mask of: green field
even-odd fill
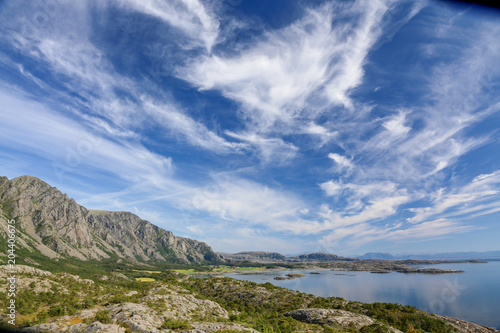
[[[221,265],[217,266],[213,265],[208,266],[211,267],[214,272],[223,272],[238,271],[255,270],[264,269],[264,267],[245,267],[229,266]]]
[[[176,272],[185,274],[197,272],[193,269],[175,269],[177,270],[173,270]]]
[[[223,272],[240,271],[255,270],[264,269],[264,267],[240,267],[236,266],[216,265],[209,265],[208,268],[209,268],[209,272]],[[179,273],[188,274],[194,273],[199,271],[193,269],[175,269],[174,271]]]
[[[137,272],[142,272],[152,274],[158,274],[162,272],[160,271],[155,271],[141,270],[137,270],[133,269],[132,271]]]

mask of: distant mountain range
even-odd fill
[[[244,251],[236,253],[217,253],[221,258],[229,262],[234,261],[244,261],[262,263],[304,263],[321,262],[344,261],[369,260],[371,259],[382,260],[500,260],[500,251],[480,252],[456,252],[452,253],[422,254],[396,255],[388,253],[368,253],[354,258],[338,256],[338,255],[326,253],[315,253],[290,256],[286,256],[277,252],[251,251]]]
[[[263,263],[293,263],[320,262],[343,261],[352,261],[357,259],[341,257],[334,254],[324,253],[316,253],[306,254],[288,257],[276,252],[250,251],[245,251],[231,254],[229,253],[218,253],[220,257],[227,261],[245,261]]]
[[[60,191],[37,178],[30,176],[22,176],[10,180],[6,177],[0,177],[0,220],[13,219],[18,230],[17,244],[20,250],[50,258],[74,258],[82,260],[115,258],[137,262],[146,262],[151,263],[160,262],[185,263],[220,262],[221,258],[206,244],[195,240],[179,237],[129,212],[118,212],[90,210],[78,204]],[[5,229],[2,233],[6,235],[7,222],[1,221],[0,228]],[[36,255],[27,255],[27,260]],[[5,239],[0,238],[0,242],[5,242]]]
[[[447,253],[427,254],[404,254],[406,255],[398,254],[393,255],[389,253],[367,253],[356,258],[364,260],[367,259],[373,259],[396,260],[406,260],[410,259],[417,260],[475,260],[479,259],[486,260],[500,260],[500,251],[489,251],[487,252],[451,252]]]

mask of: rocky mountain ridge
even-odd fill
[[[35,177],[29,176],[22,176],[10,180],[6,177],[0,177],[0,219],[15,219],[18,232],[18,245],[31,252],[39,252],[50,258],[71,257],[82,260],[115,258],[143,262],[159,262],[200,263],[205,261],[216,262],[222,260],[207,244],[191,239],[174,236],[172,232],[160,228],[132,213],[89,210],[55,188]],[[1,223],[3,229],[7,223]]]

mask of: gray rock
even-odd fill
[[[307,309],[299,309],[285,313],[284,315],[303,322],[324,325],[340,324],[344,329],[353,324],[357,329],[377,323],[377,321],[367,316],[350,312],[348,311],[332,309],[309,308]],[[397,333],[402,333],[402,332],[393,328],[390,328],[392,332]]]
[[[98,322],[94,322],[86,327],[81,331],[79,332],[84,333],[125,333],[125,328],[122,327],[118,325],[112,324],[105,324]]]
[[[78,324],[75,324],[70,326],[68,332],[71,333],[80,333],[89,325],[82,323]]]
[[[110,317],[113,322],[121,322],[126,324],[135,332],[143,333],[160,332],[159,327],[164,323],[163,317],[159,317],[152,309],[145,305],[133,303],[125,303],[123,304],[117,304],[108,308]]]
[[[23,329],[23,332],[37,333],[48,332],[65,332],[64,328],[59,325],[60,324],[54,323],[43,323],[45,324],[40,324],[28,327]]]
[[[50,258],[73,257],[83,260],[108,258],[112,255],[133,260],[140,258],[145,261],[151,260],[174,261],[188,263],[199,263],[205,260],[218,261],[222,260],[207,244],[186,238],[174,236],[171,232],[158,227],[129,212],[116,212],[88,210],[55,188],[37,178],[29,176],[22,176],[10,180],[5,177],[0,177],[0,208],[2,219],[4,214],[16,219],[16,226],[24,232],[18,233],[18,244],[30,250],[38,250]]]
[[[171,319],[193,321],[199,319],[205,319],[207,320],[220,318],[221,319],[229,319],[229,313],[217,303],[212,301],[198,298],[191,294],[186,290],[180,288],[174,289],[167,289],[163,287],[155,288],[150,291],[149,295],[141,299],[142,302],[150,303],[149,302],[164,304],[163,310],[161,310],[161,314],[167,319]]]
[[[257,331],[240,324],[230,323],[198,323],[194,322],[196,323],[191,323],[192,329],[184,332],[195,333],[204,333],[217,332],[221,330],[228,330],[239,331],[243,332],[260,333]]]
[[[468,322],[458,319],[450,317],[439,315],[434,315],[451,325],[460,333],[499,333],[499,331],[493,328],[487,327],[480,325]]]

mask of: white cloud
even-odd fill
[[[428,240],[448,236],[455,233],[460,233],[470,231],[472,227],[445,219],[438,219],[409,226],[404,226],[400,223],[395,225],[387,225],[382,227],[373,225],[369,223],[363,223],[352,226],[338,228],[322,238],[322,242],[329,244],[338,244],[343,242],[351,247],[357,247],[372,242],[382,240],[389,241],[406,241],[410,239],[416,239],[414,240],[424,239]]]
[[[334,196],[340,194],[343,188],[343,185],[339,184],[339,183],[332,180],[329,181],[324,183],[322,183],[321,182],[320,187],[324,192],[325,190],[326,195],[330,196]]]
[[[178,110],[176,106],[172,104],[157,102],[145,97],[141,97],[142,107],[151,117],[153,119],[164,127],[183,138],[189,143],[194,146],[203,148],[210,151],[218,153],[224,153],[235,152],[247,146],[245,144],[228,142],[208,129],[205,125],[195,121],[190,117]]]
[[[233,138],[237,139],[255,147],[257,150],[260,158],[262,162],[267,163],[283,164],[288,162],[296,156],[299,148],[291,143],[286,142],[280,138],[268,138],[261,136],[256,133],[236,133],[229,131],[225,131],[225,134]]]
[[[199,57],[188,66],[178,71],[178,75],[203,90],[212,89],[220,90],[224,96],[241,103],[244,117],[250,120],[249,129],[266,133],[277,126],[283,130],[295,124],[295,119],[301,116],[314,117],[314,108],[329,105],[322,87],[327,85],[326,92],[333,104],[348,104],[348,91],[360,83],[364,61],[369,49],[377,38],[378,33],[374,27],[387,8],[381,1],[362,1],[353,3],[338,5],[329,4],[313,9],[308,9],[302,19],[279,30],[266,33],[264,37],[253,46],[237,55],[214,55]],[[337,17],[342,17],[351,14],[358,24],[352,29],[352,23],[337,23],[333,28],[332,21]],[[307,115],[302,112],[305,106],[309,106]]]
[[[490,174],[478,176],[468,184],[456,190],[452,190],[446,193],[442,190],[439,190],[433,203],[427,207],[411,209],[416,214],[412,217],[407,219],[408,222],[415,223],[423,221],[431,217],[444,213],[451,208],[455,208],[453,215],[470,213],[471,209],[469,205],[475,207],[471,211],[483,211],[487,214],[489,206],[481,207],[481,203],[483,203],[487,200],[499,200],[498,195],[500,192],[497,187],[500,185],[500,170]]]
[[[381,28],[380,23],[388,7],[384,1],[359,1],[354,4],[343,13],[345,15],[359,15],[359,20],[352,31],[344,37],[347,42],[343,42],[339,39],[335,41],[336,45],[340,50],[334,54],[340,59],[335,62],[331,69],[334,74],[326,86],[325,90],[328,97],[333,103],[342,105],[346,107],[352,108],[352,102],[349,97],[350,91],[361,83],[363,75],[363,68],[368,52],[380,36],[381,32]],[[336,11],[346,9],[346,7],[341,8],[335,8]]]
[[[172,0],[168,1],[154,0],[120,0],[121,5],[136,11],[159,18],[174,27],[179,29],[187,36],[191,39],[184,47],[190,47],[190,43],[195,44],[201,44],[210,52],[215,43],[219,33],[219,22],[210,9],[205,6],[206,2],[202,2],[198,0]]]
[[[240,150],[245,145],[229,142],[208,129],[205,125],[196,121],[180,110],[172,100],[161,101],[149,96],[138,81],[134,81],[116,72],[106,54],[91,42],[90,16],[86,3],[71,4],[66,10],[81,10],[78,14],[79,19],[74,23],[65,21],[55,30],[37,30],[35,34],[28,36],[13,34],[9,39],[21,52],[47,64],[52,74],[65,83],[67,89],[81,97],[71,99],[74,104],[67,107],[97,130],[107,135],[112,134],[127,138],[139,138],[138,131],[145,127],[161,124],[171,136],[177,137],[191,145],[217,153],[224,154]],[[140,5],[151,10],[159,9],[155,6],[171,6],[186,12],[179,20],[183,18],[201,22],[206,25],[210,26],[209,18],[197,0],[185,0],[180,7],[164,2],[151,1]],[[129,93],[131,98],[125,98],[116,91]],[[198,33],[198,28],[185,25],[191,28]],[[62,91],[55,94],[62,96]]]
[[[345,157],[335,153],[331,153],[327,156],[331,159],[336,162],[336,170],[339,172],[345,171],[349,172],[350,171],[355,167],[351,160]]]
[[[341,213],[329,210],[321,214],[325,222],[321,226],[321,228],[316,230],[317,232],[327,230],[332,230],[341,227],[359,224],[366,222],[373,222],[385,218],[391,217],[397,212],[399,207],[404,204],[409,202],[411,198],[403,193],[400,193],[390,196],[375,198],[360,207],[354,207],[362,210],[350,213],[346,212]]]
[[[2,145],[52,161],[53,169],[55,176],[61,176],[59,181],[63,182],[62,175],[77,172],[81,174],[89,173],[91,169],[97,169],[134,183],[145,181],[150,182],[155,182],[171,176],[173,171],[172,159],[150,152],[138,143],[120,142],[112,141],[97,135],[76,122],[48,110],[38,103],[29,101],[26,96],[18,95],[13,91],[7,92],[0,90],[0,99],[3,103],[1,111],[4,129],[1,133]],[[19,110],[19,112],[12,112],[8,110]]]
[[[398,137],[407,135],[410,130],[410,128],[406,126],[405,125],[406,117],[404,113],[400,111],[397,115],[387,120],[383,123],[383,127],[390,133],[390,135]]]
[[[424,223],[417,224],[406,229],[399,230],[395,230],[388,233],[386,237],[388,239],[406,239],[411,238],[428,239],[455,233],[465,232],[472,229],[470,226],[462,225],[459,223],[445,219],[437,219],[437,220],[422,222]]]
[[[192,113],[175,102],[175,96],[156,87],[154,92],[116,72],[106,52],[93,43],[91,19],[87,2],[67,3],[71,15],[61,16],[61,21],[27,36],[14,32],[1,38],[48,72],[43,78],[2,53],[0,60],[7,67],[17,68],[23,79],[31,80],[54,101],[72,100],[58,111],[75,113],[78,118],[64,116],[46,106],[30,101],[31,97],[1,90],[0,95],[5,130],[0,136],[9,148],[35,155],[88,178],[100,173],[124,180],[125,189],[89,196],[86,202],[96,205],[126,209],[142,203],[156,201],[198,213],[211,222],[225,224],[242,242],[257,237],[262,246],[277,238],[268,236],[271,231],[306,235],[329,235],[324,238],[362,242],[440,237],[455,232],[471,229],[461,221],[499,211],[498,171],[478,177],[468,185],[461,185],[453,178],[446,189],[443,177],[468,152],[491,141],[492,137],[478,136],[468,129],[499,110],[498,94],[489,90],[500,71],[494,64],[500,51],[497,39],[500,28],[486,23],[466,34],[451,23],[442,28],[440,37],[461,41],[453,60],[445,59],[428,75],[427,92],[420,103],[387,107],[369,101],[365,104],[353,98],[356,87],[361,87],[370,53],[382,39],[387,39],[383,19],[392,6],[392,1],[358,1],[330,3],[305,10],[302,18],[278,30],[265,32],[225,53],[217,45],[232,26],[221,28],[212,7],[215,3],[196,0],[120,0],[117,6],[158,18],[181,33],[185,44],[177,45],[189,54],[185,67],[177,69],[176,75],[202,90],[216,90],[239,105],[239,122],[217,131],[191,117]],[[176,170],[172,159],[145,148],[141,143],[152,127],[171,139],[221,155],[254,151],[262,163],[260,169],[247,167],[252,170],[208,191],[193,182],[173,180]],[[300,161],[300,167],[309,168],[298,175],[323,174],[310,180],[316,190],[322,190],[329,201],[317,208],[301,199],[302,194],[279,190],[251,180],[269,171],[266,167],[287,167],[310,152],[310,139],[323,158],[319,163]],[[328,154],[339,179],[325,178],[322,166],[326,152],[342,151]],[[185,230],[210,238],[210,232],[193,217]],[[153,210],[138,210],[156,220],[163,218]],[[403,21],[407,21],[422,8],[416,3]],[[383,82],[375,82],[382,95],[388,88]],[[50,86],[51,79],[64,86],[60,91]],[[394,220],[406,218],[408,205],[414,215],[404,222]],[[440,46],[434,44],[432,57],[439,57]],[[6,109],[21,110],[20,114],[7,113]],[[238,157],[249,161],[253,158],[241,153]],[[408,83],[415,78],[409,68]],[[210,100],[199,93],[201,102]]]
[[[303,220],[300,215],[309,208],[304,202],[293,194],[278,190],[240,177],[228,175],[226,180],[205,190],[201,188],[194,193],[189,193],[178,197],[179,205],[188,210],[194,209],[202,212],[206,212],[219,219],[227,221],[234,226],[263,227],[268,230],[277,231],[286,231],[298,234],[311,232],[317,225],[314,221]]]
[[[310,135],[314,138],[319,138],[318,148],[320,148],[334,139],[337,139],[339,134],[338,131],[332,130],[324,126],[314,123],[312,120],[309,124],[305,124],[301,125],[303,127],[297,132],[304,134]]]

